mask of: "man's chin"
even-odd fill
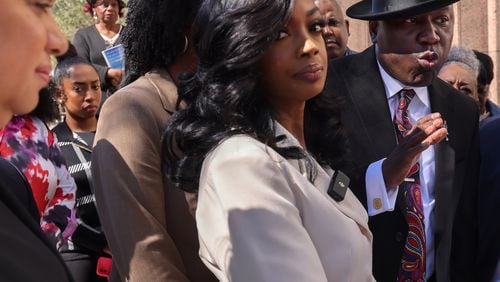
[[[343,57],[344,54],[338,49],[328,49],[328,58],[331,59],[342,57]]]
[[[435,72],[431,70],[430,71],[422,72],[412,77],[411,81],[405,82],[406,85],[416,87],[426,87],[430,85],[436,76]]]

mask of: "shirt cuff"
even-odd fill
[[[369,216],[374,216],[382,213],[388,211],[393,211],[395,206],[396,201],[398,192],[398,187],[387,189],[382,172],[382,164],[385,158],[371,164],[370,164],[366,172],[365,179],[366,186],[367,204],[368,212]]]

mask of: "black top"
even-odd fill
[[[13,191],[30,191],[26,181],[16,172],[11,170],[4,160],[0,159],[2,169],[0,169],[0,221],[2,225],[0,232],[0,281],[73,281],[73,280],[64,263],[51,243],[41,229],[39,225],[39,221],[34,219],[32,214],[26,209],[26,192],[20,199],[18,194]]]
[[[34,199],[32,190],[29,183],[22,172],[16,167],[8,161],[0,157],[0,173],[1,171],[4,178],[4,182],[10,189],[13,195],[17,197],[20,202],[27,210],[36,222],[40,222],[40,215]]]
[[[59,146],[68,166],[68,170],[75,181],[77,187],[76,196],[76,211],[77,217],[83,222],[78,227],[71,239],[75,246],[82,247],[95,252],[100,253],[104,246],[106,246],[106,240],[102,231],[100,222],[95,204],[95,198],[92,187],[91,164],[92,144],[95,133],[93,132],[80,133],[74,134],[69,128],[65,122],[62,122],[53,129],[57,137]]]
[[[91,145],[88,147],[92,147],[93,141],[94,141],[95,133],[96,132],[77,132],[77,134],[86,144]]]

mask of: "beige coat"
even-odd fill
[[[290,282],[351,281],[356,282],[373,281],[372,270],[372,235],[368,228],[368,217],[365,209],[349,189],[343,202],[336,202],[326,193],[333,171],[322,167],[312,159],[313,164],[317,170],[317,176],[313,184],[308,180],[305,160],[287,160],[266,145],[246,135],[236,135],[225,140],[208,155],[203,164],[200,181],[200,188],[196,216],[201,248],[200,253],[203,261],[216,275],[221,281],[250,282]],[[296,139],[277,123],[277,133],[287,135],[286,146],[300,146]]]
[[[168,184],[162,173],[161,150],[161,136],[170,113],[174,112],[177,98],[177,90],[170,77],[166,72],[151,72],[116,93],[107,100],[102,109],[98,124],[92,161],[93,180],[99,215],[113,255],[112,281],[195,281],[206,282],[215,280],[199,259],[198,252],[199,248],[194,220],[189,213],[183,193]]]

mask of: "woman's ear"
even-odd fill
[[[54,86],[55,96],[56,98],[58,103],[62,105],[64,105],[67,100],[67,98],[65,94],[64,95],[64,91],[61,86],[56,86],[55,88]]]

